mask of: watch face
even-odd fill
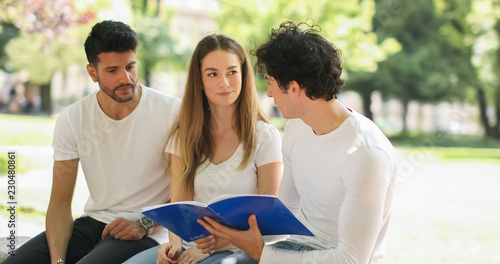
[[[153,222],[150,218],[144,217],[140,220],[143,225],[148,229],[152,228],[153,226]]]

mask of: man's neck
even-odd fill
[[[131,101],[125,102],[118,102],[116,101],[100,90],[97,94],[97,100],[100,107],[105,114],[112,119],[117,120],[121,120],[125,118],[131,114],[135,110],[139,103],[141,99],[142,95],[142,86],[138,85]]]
[[[311,127],[316,135],[322,135],[330,133],[336,129],[351,115],[351,111],[350,111],[341,103],[336,99],[332,99],[331,101],[317,100],[311,101],[306,110],[301,118],[305,123]]]

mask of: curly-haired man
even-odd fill
[[[198,247],[210,251],[217,239],[229,240],[260,263],[375,263],[383,256],[381,251],[388,225],[395,186],[396,162],[394,149],[389,141],[373,122],[342,104],[336,97],[344,82],[340,79],[342,71],[339,51],[328,41],[318,34],[317,26],[287,21],[272,31],[267,42],[254,52],[258,60],[256,67],[260,73],[264,73],[268,83],[267,95],[273,98],[285,118],[290,119],[285,128],[282,145],[284,173],[280,188],[279,197],[298,218],[313,233],[314,237],[292,235],[284,241],[266,245],[260,233],[255,216],[249,218],[250,230],[238,231],[222,226],[208,218],[199,222],[215,235],[198,241]]]

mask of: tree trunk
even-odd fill
[[[161,5],[161,0],[157,0],[157,4],[156,8],[155,17],[159,17],[160,13]]]
[[[480,116],[480,120],[484,130],[485,137],[494,138],[493,133],[493,128],[490,124],[489,119],[487,115],[487,105],[486,96],[483,85],[474,66],[472,64],[472,59],[468,61],[468,67],[472,70],[473,74],[471,76],[471,82],[475,88],[476,92],[479,110]],[[467,52],[468,53],[468,57],[472,58],[472,50],[470,47]]]
[[[499,139],[500,139],[500,83],[496,82],[494,86],[495,92],[494,90],[495,100],[494,104],[495,106],[495,123],[493,127],[493,133],[494,138]],[[496,52],[496,65],[495,70],[498,71],[500,63],[500,45],[499,45]],[[495,26],[495,30],[497,33],[497,35],[500,34],[500,19],[497,19]]]
[[[145,61],[144,62],[143,66],[144,72],[144,76],[145,86],[147,87],[151,87],[151,67],[149,62]]]
[[[493,127],[493,137],[497,139],[500,139],[500,86],[496,86],[498,87],[495,87],[495,124]]]
[[[408,133],[407,119],[408,113],[409,104],[409,100],[405,99],[404,99],[401,101],[403,105],[402,120],[403,126],[402,131],[402,135],[406,136]]]
[[[372,92],[364,92],[360,95],[362,96],[362,100],[364,115],[371,120],[373,120],[373,113],[371,110],[371,106],[372,100],[371,95],[372,97]]]
[[[142,7],[142,14],[145,15],[146,15],[148,4],[148,0],[143,0]]]
[[[42,112],[43,112],[48,115],[52,115],[53,113],[53,105],[51,93],[51,82],[47,83],[49,84],[40,85],[41,108]]]
[[[493,132],[493,128],[490,126],[489,119],[487,115],[487,106],[485,94],[484,90],[482,86],[479,82],[476,82],[476,88],[478,104],[480,113],[480,117],[481,123],[485,132],[485,136],[487,137],[494,138]]]

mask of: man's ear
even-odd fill
[[[291,81],[289,84],[288,91],[292,94],[296,96],[299,96],[301,92],[301,89],[299,84],[295,81]]]
[[[96,68],[92,65],[91,64],[87,64],[86,68],[88,73],[91,78],[92,78],[93,82],[97,82],[97,72]]]

